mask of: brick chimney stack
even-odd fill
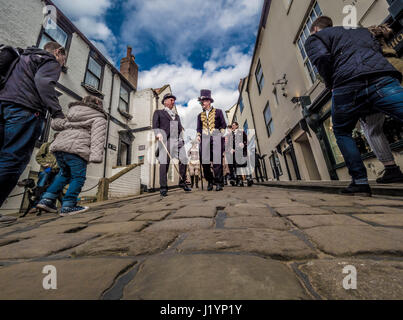
[[[127,56],[121,59],[120,64],[120,71],[127,80],[137,89],[138,75],[138,66],[135,62],[135,58],[132,54],[132,47],[128,45],[127,50]]]

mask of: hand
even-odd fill
[[[200,136],[197,136],[197,139],[198,143],[201,143],[201,139]]]
[[[160,132],[158,135],[157,133],[156,139],[160,141],[163,141],[163,136]]]

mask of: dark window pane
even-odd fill
[[[122,87],[121,87],[120,91],[120,95],[121,99],[122,99],[126,102],[130,101],[129,100],[129,94],[127,90]]]
[[[101,78],[102,68],[91,56],[89,59],[89,63],[88,68],[92,73],[100,79]]]

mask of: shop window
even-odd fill
[[[304,46],[306,41],[310,35],[310,29],[313,23],[318,17],[322,15],[322,12],[320,8],[318,3],[315,3],[304,25],[297,41],[297,45],[301,55],[304,62],[304,67],[312,83],[312,84],[316,81],[318,72],[315,66],[311,62],[308,57]]]

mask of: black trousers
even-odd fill
[[[203,172],[204,177],[209,183],[213,183],[223,186],[224,182],[223,175],[223,163],[224,143],[224,139],[219,131],[217,129],[217,133],[212,135],[202,135],[202,139],[200,147],[200,158],[202,162]],[[213,162],[213,170],[211,170],[211,162]]]
[[[222,164],[213,164],[213,170],[211,170],[211,168],[210,164],[203,164],[202,167],[203,167],[203,171],[204,177],[209,183],[213,183],[223,185],[223,168]],[[213,174],[214,171],[214,176]]]
[[[179,173],[180,175],[179,180],[179,184],[185,183],[186,181],[187,160],[186,151],[184,145],[180,144],[176,142],[172,143],[169,140],[166,144],[172,158],[179,159]],[[167,189],[168,184],[167,181],[167,175],[171,159],[166,152],[165,148],[159,143],[159,153],[158,158],[160,165],[159,171],[160,175],[160,189]],[[171,149],[171,143],[173,146]]]

